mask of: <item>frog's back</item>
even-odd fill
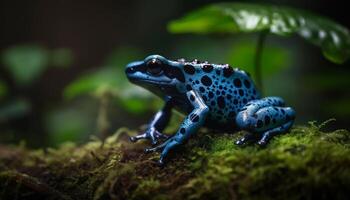
[[[206,62],[201,63],[196,60],[192,62],[187,62],[183,61],[183,68],[186,80],[186,90],[195,90],[200,94],[205,103],[210,109],[210,113],[207,120],[216,123],[213,125],[220,124],[232,124],[238,111],[245,105],[246,105],[248,101],[260,98],[260,95],[257,91],[253,81],[247,73],[236,68],[234,69],[227,64],[210,64]]]

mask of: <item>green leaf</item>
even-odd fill
[[[15,46],[8,49],[3,53],[2,58],[3,62],[5,66],[9,71],[12,75],[16,83],[23,86],[29,84],[41,75],[41,74],[48,64],[48,52],[45,48],[35,45],[18,45],[20,46]]]
[[[5,83],[6,82],[4,82],[0,80],[0,99],[5,96],[6,96],[7,92],[7,87]]]
[[[119,86],[123,85],[125,81],[125,80],[121,79],[120,74],[120,70],[110,67],[102,67],[101,69],[95,70],[82,76],[68,85],[65,89],[64,92],[64,97],[68,99],[74,98],[81,95],[92,94],[96,92],[101,88],[107,88],[112,93],[118,93],[118,90]]]
[[[63,94],[68,99],[76,97],[81,95],[92,94],[98,92],[103,89],[113,94],[119,94],[123,91],[120,89],[127,87],[129,83],[126,77],[124,70],[126,65],[131,61],[138,59],[142,57],[140,52],[136,49],[131,47],[123,47],[125,48],[120,48],[114,51],[108,56],[104,65],[92,71],[81,76],[66,87]]]
[[[150,108],[147,106],[145,106],[145,102],[138,98],[133,98],[135,99],[127,99],[123,100],[123,98],[120,102],[123,108],[124,108],[128,111],[135,114],[140,113],[146,112]]]
[[[329,19],[301,10],[279,6],[242,3],[217,3],[194,11],[180,19],[170,22],[168,26],[168,30],[173,33],[195,33],[199,34],[220,33],[246,33],[264,31],[282,36],[287,36],[295,33],[315,45],[320,46],[325,57],[331,61],[337,63],[343,63],[350,57],[350,35],[348,29]]]
[[[128,82],[124,74],[120,69],[111,67],[104,67],[100,69],[89,73],[81,77],[73,82],[65,88],[64,93],[64,97],[67,99],[71,99],[79,96],[86,95],[95,95],[99,96],[99,93],[104,93],[106,92],[118,98],[117,102],[121,104],[125,109],[133,113],[138,113],[143,112],[150,109],[144,104],[147,104],[154,99],[151,94],[147,91],[139,87],[135,86]]]
[[[65,88],[64,92],[64,96],[69,99],[82,95],[98,93],[101,89],[106,90],[112,94],[116,95],[122,93],[122,89],[130,87],[130,84],[127,79],[124,70],[127,63],[134,60],[139,59],[144,56],[136,49],[131,47],[123,47],[125,48],[120,48],[111,53],[106,60],[105,65],[81,76],[76,80],[71,83]]]

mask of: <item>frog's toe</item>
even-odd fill
[[[130,136],[129,139],[131,142],[136,142],[137,141],[136,137],[132,136]]]
[[[165,163],[163,159],[159,159],[157,162],[157,165],[160,167],[164,167],[165,165]]]
[[[148,154],[149,153],[153,152],[155,151],[151,149],[153,148],[145,148],[144,151],[144,153]]]
[[[159,143],[158,138],[153,135],[153,136],[150,137],[152,147],[153,146],[154,146],[158,144]]]
[[[251,133],[248,133],[246,134],[235,142],[236,145],[240,146],[244,145],[248,143],[254,142],[256,139],[256,135],[255,135]]]
[[[267,141],[262,139],[263,140],[260,140],[256,143],[261,147],[266,147],[266,146],[268,142]]]
[[[164,148],[166,144],[166,142],[164,142],[164,143],[154,147],[150,148],[145,148],[144,151],[145,153],[149,153],[153,152],[160,151],[163,149],[164,149]]]
[[[151,136],[151,141],[152,145],[157,145],[159,142],[159,140],[162,140],[170,138],[168,137],[170,136],[161,133],[155,130],[150,134]]]
[[[151,146],[156,146],[158,143],[158,141],[151,141]]]
[[[171,136],[165,134],[159,133],[161,132],[157,132],[157,138],[166,139],[167,139]]]
[[[134,136],[129,137],[129,140],[132,142],[136,142],[141,139],[146,139],[147,137],[148,136],[144,133]]]
[[[243,140],[245,139],[243,138],[241,138],[235,141],[235,143],[236,145],[241,146],[245,144],[247,142]]]
[[[149,154],[147,153],[152,153],[158,151],[159,149],[158,150],[155,146],[154,148],[146,148],[144,149],[144,153]]]
[[[158,132],[160,131],[155,130],[153,133],[154,138],[157,139],[165,139],[169,138],[169,136],[165,134]]]

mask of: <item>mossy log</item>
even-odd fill
[[[67,143],[56,149],[48,149],[30,150],[23,146],[0,146],[0,199],[317,199],[348,199],[350,188],[350,133],[346,130],[338,130],[330,132],[321,131],[324,124],[318,125],[311,123],[307,126],[294,127],[291,132],[274,138],[266,148],[260,148],[255,145],[240,147],[235,146],[233,141],[243,134],[214,134],[204,128],[192,139],[174,154],[165,167],[161,168],[156,165],[159,154],[144,154],[143,149],[149,144],[145,142],[134,144],[128,142],[128,135],[133,135],[137,133],[124,128],[120,129],[103,143],[99,140],[95,139],[83,145]]]

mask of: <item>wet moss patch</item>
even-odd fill
[[[319,125],[313,122],[306,126],[298,126],[293,128],[290,133],[276,137],[265,149],[254,145],[238,147],[232,142],[243,133],[231,134],[213,134],[207,129],[202,130],[176,153],[171,155],[171,159],[164,168],[158,167],[155,162],[160,154],[144,154],[143,149],[148,145],[147,141],[135,144],[129,143],[127,137],[137,132],[122,128],[103,143],[95,138],[85,145],[78,145],[71,143],[66,143],[57,149],[31,150],[23,146],[0,146],[0,199],[115,199],[270,199],[307,199],[311,198],[326,199],[346,199],[350,190],[350,133],[346,130],[337,130],[329,132],[322,131],[324,123]]]

